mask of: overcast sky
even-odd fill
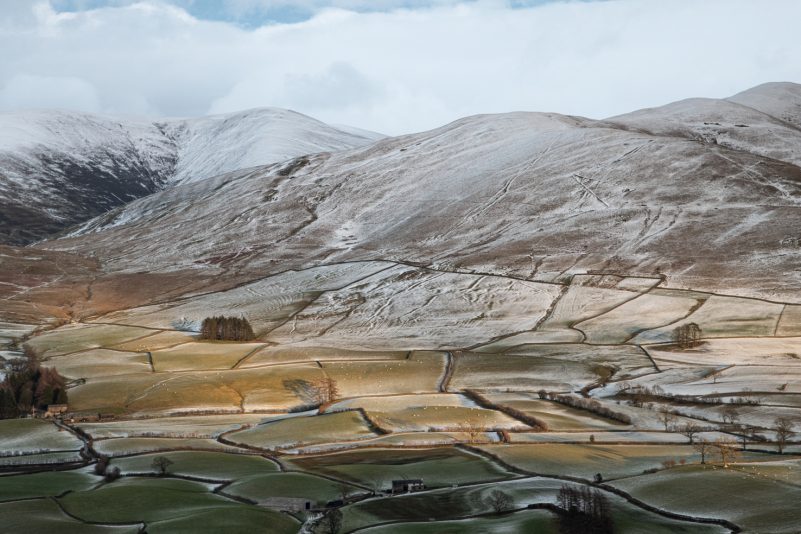
[[[801,41],[797,22],[801,19],[801,0],[610,0],[606,1],[488,0],[465,2],[446,0],[176,0],[172,1],[78,0],[0,0],[0,109],[63,108],[110,114],[157,116],[194,116],[262,106],[287,107],[328,122],[348,124],[391,134],[425,130],[466,115],[517,110],[550,111],[600,118],[693,96],[724,97],[766,81],[801,81]]]

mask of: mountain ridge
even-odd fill
[[[105,268],[115,272],[203,270],[210,274],[234,271],[248,277],[276,270],[342,261],[389,260],[464,271],[489,272],[540,281],[554,281],[590,271],[667,277],[669,287],[716,291],[795,302],[798,298],[801,221],[797,215],[801,202],[800,136],[764,113],[747,111],[747,126],[739,126],[744,107],[716,100],[714,105],[672,105],[641,112],[601,121],[546,113],[521,112],[467,117],[427,132],[384,139],[368,146],[235,172],[146,197],[92,221],[74,235],[40,245],[47,249],[106,255]],[[727,124],[715,119],[715,108],[740,111]],[[178,253],[162,244],[175,242]]]
[[[153,193],[175,184],[198,180],[237,169],[278,161],[307,153],[348,148],[372,142],[381,134],[357,134],[332,127],[299,113],[277,108],[258,108],[241,112],[191,119],[163,119],[152,121],[146,119],[113,117],[75,112],[43,110],[0,114],[0,243],[24,244],[39,240],[130,201]]]

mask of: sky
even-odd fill
[[[695,96],[722,98],[767,81],[801,81],[801,39],[797,38],[801,4],[798,0],[331,0],[1,0],[0,11],[0,111],[57,108],[112,115],[156,117],[199,116],[265,106],[285,107],[333,124],[347,124],[392,135],[430,129],[467,115],[513,111],[545,111],[602,118]]]

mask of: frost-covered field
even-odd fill
[[[14,503],[0,503],[0,512],[18,522],[23,513],[45,514],[52,527],[142,531],[257,530],[268,525],[280,534],[300,531],[300,518],[267,508],[289,498],[308,499],[310,508],[341,507],[345,531],[434,532],[558,531],[558,517],[550,508],[563,485],[595,489],[607,498],[617,531],[654,534],[745,531],[796,534],[801,523],[796,496],[801,432],[801,306],[799,295],[798,134],[788,121],[796,107],[779,109],[770,87],[740,98],[745,104],[700,100],[604,121],[531,113],[469,117],[435,130],[242,170],[226,169],[265,152],[267,137],[251,136],[214,118],[163,126],[185,143],[174,171],[181,185],[127,204],[66,236],[18,251],[0,250],[0,324],[5,369],[16,367],[25,351],[64,374],[69,401],[66,415],[0,421],[0,479],[24,479]],[[247,318],[257,338],[247,342],[203,341],[198,326],[213,314]],[[385,493],[396,479],[420,479],[427,488],[401,497]],[[238,153],[213,149],[210,131],[242,146]],[[508,495],[508,514],[493,510],[493,490]],[[198,167],[225,174],[198,180],[186,173]],[[123,477],[101,477],[107,455]],[[770,131],[778,138],[770,148],[759,141]],[[750,105],[781,114],[780,121]],[[325,133],[314,147],[329,146]]]

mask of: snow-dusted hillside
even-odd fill
[[[528,280],[559,281],[574,273],[601,272],[667,277],[667,285],[799,301],[801,257],[801,137],[791,122],[730,101],[692,100],[603,121],[536,113],[518,113],[469,117],[432,131],[383,140],[365,147],[276,164],[179,186],[134,202],[86,224],[79,235],[41,245],[50,248],[98,255],[105,260],[105,269],[118,272],[191,270],[198,275],[225,272],[254,277],[275,271],[356,260],[388,260],[425,265],[441,271],[495,273]],[[746,92],[753,102],[772,102],[773,86]],[[799,100],[783,101],[783,109],[794,109]]]
[[[233,170],[279,161],[304,154],[345,149],[367,144],[381,137],[377,134],[355,133],[332,127],[306,116],[282,109],[266,108],[197,119],[150,121],[113,118],[64,111],[36,111],[0,114],[0,243],[24,244],[88,219],[112,208],[162,189],[169,184],[195,181]]]

